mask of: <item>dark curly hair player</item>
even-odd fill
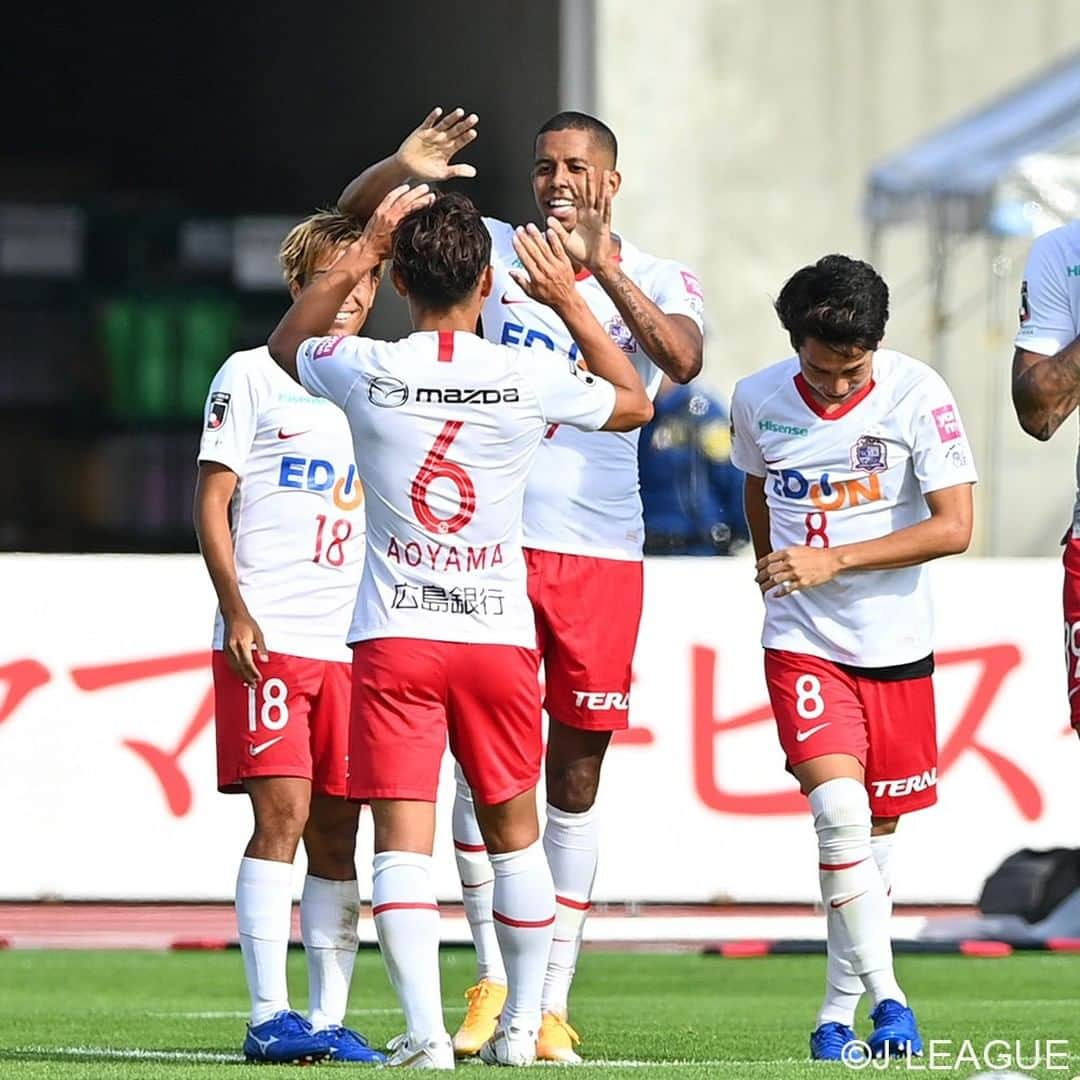
[[[912,1011],[894,975],[890,934],[893,837],[901,815],[932,805],[937,797],[937,750],[933,688],[933,622],[927,561],[966,550],[972,533],[974,464],[956,404],[943,379],[923,363],[882,345],[888,316],[888,287],[870,264],[835,253],[799,270],[783,285],[774,308],[797,354],[739,381],[732,400],[733,462],[746,473],[745,510],[757,561],[756,577],[765,599],[764,642],[766,679],[782,750],[808,801],[816,832],[828,947],[826,994],[809,1041],[811,1058],[869,1064],[867,1056],[921,1054],[923,1043]],[[871,997],[873,1029],[859,1041],[854,1028],[856,1008],[864,991]]]
[[[600,816],[595,804],[612,734],[630,726],[633,662],[643,605],[643,521],[636,436],[598,435],[551,427],[526,488],[523,525],[530,586],[545,674],[545,708],[550,718],[545,763],[546,797],[544,843],[559,897],[556,932],[545,979],[538,1059],[566,1064],[579,1063],[581,1037],[570,1023],[570,996],[596,875],[600,844]],[[640,250],[613,227],[614,208],[621,185],[616,134],[603,121],[580,111],[561,111],[542,123],[533,139],[532,194],[540,227],[556,223],[568,234],[568,251],[577,272],[576,289],[615,342],[628,354],[652,397],[666,376],[677,384],[688,384],[702,369],[706,304],[701,283],[690,266]],[[465,991],[469,1006],[453,1041],[460,1058],[473,1057],[495,1029],[507,988],[491,897],[492,868],[483,847],[467,784],[459,776],[452,834],[466,913],[476,950],[476,982]],[[447,113],[437,107],[402,142],[396,153],[365,170],[342,191],[338,209],[363,219],[388,189],[408,178],[437,181],[475,176],[474,166],[453,160],[477,135],[478,117],[459,108]],[[482,310],[482,332],[489,341],[533,349],[537,364],[576,360],[579,344],[565,323],[516,288],[512,224],[485,216],[492,243],[493,288]]]
[[[509,984],[498,1027],[479,1051],[487,1064],[524,1065],[534,1061],[541,1020],[541,996],[556,916],[555,888],[540,840],[535,792],[542,761],[541,704],[537,677],[536,626],[527,591],[522,539],[522,508],[527,474],[550,426],[566,424],[585,431],[632,431],[651,419],[652,404],[633,365],[580,298],[561,226],[515,230],[515,288],[567,323],[580,349],[582,364],[541,363],[527,350],[488,342],[474,332],[493,280],[488,232],[471,202],[462,195],[433,196],[423,187],[394,189],[374,212],[358,242],[301,294],[269,340],[270,355],[311,394],[335,402],[348,418],[366,507],[368,547],[348,641],[353,648],[348,797],[372,807],[375,835],[372,910],[383,956],[405,1017],[406,1031],[390,1045],[389,1066],[453,1068],[454,1051],[443,1017],[438,965],[439,923],[431,866],[438,776],[447,740],[473,793],[482,837],[494,869],[493,900]],[[345,297],[389,255],[393,285],[407,298],[415,331],[399,342],[323,335]]]

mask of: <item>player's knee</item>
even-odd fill
[[[254,813],[255,819],[254,833],[256,838],[270,838],[298,843],[306,828],[309,815],[309,807],[306,800],[284,796],[279,798],[263,799],[256,804]]]
[[[340,822],[329,826],[316,827],[310,823],[304,835],[304,842],[310,861],[317,861],[342,869],[354,867],[356,840],[356,828],[354,823]]]
[[[546,771],[547,801],[558,809],[568,813],[583,813],[591,809],[597,798],[600,776],[601,759],[589,758],[562,763],[554,762],[549,758]]]
[[[853,849],[866,847],[868,854],[871,823],[869,801],[864,785],[852,778],[840,777],[826,782],[814,788],[809,797],[823,862],[845,861],[838,856],[849,854]]]

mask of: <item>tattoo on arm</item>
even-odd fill
[[[1042,358],[1025,369],[1014,380],[1013,396],[1019,410],[1027,414],[1027,418],[1034,422],[1031,433],[1043,440],[1049,439],[1080,403],[1080,346],[1075,342],[1057,355]]]
[[[640,302],[635,294],[636,289],[620,268],[611,284],[625,307],[624,312],[634,324],[635,336],[641,338],[646,352],[652,355],[656,352],[663,352],[665,344],[662,337],[658,336],[659,328],[650,311]]]

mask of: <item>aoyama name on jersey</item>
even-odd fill
[[[643,528],[637,465],[638,432],[585,435],[573,429],[549,429],[527,483],[524,512],[525,546],[544,550],[624,560],[641,559]],[[508,272],[521,266],[512,245],[513,229],[508,223],[484,218],[492,240],[493,289],[482,312],[484,335],[494,343],[533,350],[535,363],[540,363],[549,351],[551,364],[560,365],[578,360],[579,352],[565,325],[551,309],[528,298]],[[703,294],[697,277],[687,268],[671,260],[657,259],[622,241],[621,262],[623,271],[664,313],[686,315],[703,328]],[[632,361],[651,399],[656,395],[663,375],[636,341],[613,302],[591,274],[581,274],[576,287],[602,325]]]
[[[364,493],[354,464],[352,443],[345,416],[323,399],[311,396],[275,364],[266,347],[234,354],[217,373],[210,388],[198,461],[221,463],[238,477],[229,513],[240,592],[272,651],[308,658],[345,661],[350,659],[346,638],[364,558]],[[215,622],[214,649],[223,648],[224,625],[219,611]]]
[[[1020,300],[1020,324],[1014,343],[1019,349],[1046,356],[1053,356],[1080,336],[1080,222],[1074,222],[1044,234],[1034,242],[1026,265]],[[1072,536],[1080,539],[1080,449],[1076,464],[1076,489]]]
[[[745,472],[764,479],[772,551],[795,546],[834,547],[883,537],[928,518],[927,493],[977,480],[971,452],[953,397],[943,380],[928,366],[895,351],[877,350],[873,363],[873,380],[863,393],[829,414],[817,403],[800,373],[798,357],[789,358],[738,382],[733,398],[733,462]],[[782,595],[767,594],[763,644],[768,648],[806,653],[857,666],[872,667],[902,664],[925,657],[933,648],[932,611],[926,567],[918,566],[894,570],[847,571],[825,584]]]
[[[608,421],[615,404],[614,387],[571,365],[536,365],[531,354],[493,345],[469,333],[418,332],[396,343],[350,338],[311,339],[298,352],[298,371],[306,388],[337,403],[348,417],[367,498],[368,556],[350,633],[350,642],[380,637],[409,637],[448,641],[535,646],[535,627],[526,591],[524,560],[521,551],[521,510],[527,473],[546,429],[557,422],[595,431]]]

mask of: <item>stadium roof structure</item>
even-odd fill
[[[874,231],[893,224],[925,220],[936,230],[951,234],[976,232],[1016,236],[1033,236],[1080,216],[1080,53],[1074,53],[1033,79],[975,111],[927,135],[873,167],[867,181],[864,213]]]
[[[1031,238],[1080,217],[1080,52],[1074,52],[1023,84],[885,158],[868,172],[862,209],[869,226],[870,261],[880,266],[885,237],[890,230],[913,225],[927,228],[927,262],[918,274],[917,292],[928,286],[930,363],[948,378],[950,333],[971,313],[985,312],[988,348],[1008,349],[1005,292],[1012,265],[1005,248],[1016,238]],[[1008,396],[1003,386],[994,381],[986,420],[988,435],[981,457],[991,490],[998,490],[1005,457],[1003,432],[1006,421],[1001,404]],[[985,283],[968,297],[953,297],[957,256],[973,242],[986,249],[978,257],[985,270]],[[998,554],[1007,525],[1004,499],[991,497],[988,553]],[[992,365],[988,379],[1004,380],[1004,366]]]

